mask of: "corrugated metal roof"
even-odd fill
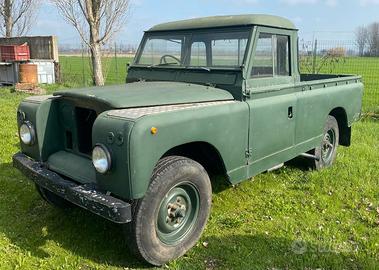
[[[253,14],[243,15],[219,16],[206,17],[170,22],[156,25],[148,30],[148,32],[159,31],[182,30],[221,27],[251,25],[257,25],[288,29],[296,29],[295,25],[289,20],[285,18],[271,15]]]

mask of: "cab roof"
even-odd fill
[[[206,17],[183,20],[159,24],[150,28],[147,32],[182,30],[223,27],[256,25],[287,29],[296,30],[295,25],[289,20],[285,18],[271,15],[253,14],[248,15],[241,15],[219,16]]]

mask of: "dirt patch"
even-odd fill
[[[35,84],[25,83],[19,83],[15,85],[15,91],[18,92],[22,92],[30,94],[38,95],[42,95],[46,93],[46,90],[42,88]]]

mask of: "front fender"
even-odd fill
[[[230,102],[230,103],[211,106],[206,106],[193,109],[187,109],[147,115],[137,119],[130,136],[130,165],[131,193],[133,199],[143,197],[148,187],[153,170],[160,158],[167,152],[174,147],[193,142],[206,142],[216,148],[224,162],[227,173],[246,165],[245,151],[248,142],[248,108],[246,102]],[[158,130],[154,135],[151,131],[152,126]]]

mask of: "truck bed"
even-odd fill
[[[362,77],[360,76],[352,75],[348,75],[326,74],[300,74],[300,85],[310,90],[313,89],[323,88],[342,85],[358,83],[361,83],[362,79]]]
[[[300,74],[300,81],[303,82],[308,82],[324,80],[339,79],[349,79],[347,80],[356,79],[360,77],[358,76],[352,75],[348,75],[330,74]]]

